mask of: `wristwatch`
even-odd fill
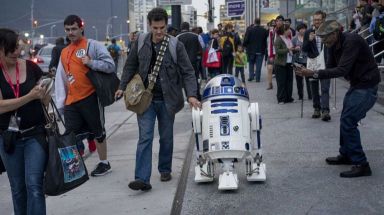
[[[317,70],[315,70],[313,76],[312,77],[316,79],[317,79],[319,75],[319,71]]]

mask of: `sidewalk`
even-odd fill
[[[99,177],[90,177],[90,180],[78,188],[58,197],[47,197],[47,214],[54,215],[66,215],[71,214],[86,215],[91,214],[95,215],[110,214],[116,215],[125,214],[169,214],[171,210],[173,200],[176,190],[185,156],[191,134],[191,116],[189,106],[176,115],[175,121],[173,167],[172,180],[168,182],[160,182],[160,176],[157,169],[158,153],[159,145],[158,138],[154,138],[153,149],[153,159],[151,183],[153,187],[150,192],[134,191],[128,188],[128,182],[134,179],[135,156],[138,137],[138,131],[136,115],[126,110],[122,100],[106,109],[106,125],[108,140],[108,158],[112,167],[112,173]],[[92,171],[98,160],[97,152],[86,158],[86,164],[89,172]],[[158,137],[157,130],[154,137]]]

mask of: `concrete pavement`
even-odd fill
[[[351,169],[350,166],[328,166],[324,160],[327,156],[334,156],[338,154],[339,129],[339,119],[342,108],[342,100],[349,84],[341,79],[337,79],[336,94],[336,104],[332,95],[330,103],[332,120],[328,122],[310,118],[313,112],[312,101],[304,100],[304,117],[300,119],[300,102],[290,104],[278,105],[276,98],[276,88],[271,91],[264,90],[267,86],[265,81],[261,83],[247,82],[251,101],[259,102],[260,110],[263,120],[263,127],[261,137],[267,171],[267,181],[263,183],[251,183],[246,181],[244,161],[235,164],[239,179],[239,190],[224,192],[217,189],[218,185],[219,165],[216,166],[216,178],[214,182],[206,184],[198,184],[193,181],[194,176],[195,156],[192,156],[184,197],[179,200],[183,202],[180,213],[184,215],[191,214],[272,214],[339,214],[384,214],[384,171],[382,167],[384,163],[384,147],[383,143],[384,111],[383,106],[376,104],[373,109],[368,112],[367,117],[363,119],[359,128],[361,132],[362,142],[373,172],[373,176],[351,179],[339,178],[339,172]],[[294,98],[297,99],[296,87],[294,84]]]
[[[158,136],[156,131],[153,149],[153,163],[151,183],[154,188],[148,192],[130,190],[127,185],[134,177],[135,154],[138,132],[135,115],[125,110],[124,104],[120,101],[106,109],[106,126],[108,138],[108,154],[113,171],[104,177],[90,177],[89,181],[74,190],[57,197],[47,197],[47,214],[59,215],[63,214],[152,214],[170,214],[173,206],[178,206],[172,212],[184,214],[381,214],[384,210],[384,191],[383,187],[384,171],[381,167],[384,162],[383,154],[382,133],[384,125],[384,107],[378,104],[370,111],[360,127],[364,147],[373,170],[373,176],[354,179],[340,179],[338,174],[349,166],[327,166],[324,161],[324,157],[337,154],[338,142],[339,117],[342,105],[342,100],[348,84],[341,80],[337,81],[337,97],[336,109],[331,110],[332,121],[327,123],[309,118],[312,112],[311,102],[306,100],[304,104],[304,118],[300,118],[300,103],[278,105],[275,98],[276,88],[270,92],[266,90],[265,76],[263,74],[261,83],[247,83],[251,101],[258,101],[263,119],[262,142],[264,146],[264,159],[267,165],[267,181],[263,183],[248,183],[245,179],[243,163],[236,164],[240,182],[239,190],[232,192],[222,192],[217,190],[217,179],[211,184],[196,184],[193,180],[194,174],[195,156],[186,152],[195,144],[191,139],[191,115],[188,107],[176,115],[175,126],[175,138],[172,180],[168,182],[160,182],[157,169],[158,149]],[[8,180],[4,174],[0,176],[0,209],[2,215],[12,214],[12,206]],[[86,164],[90,173],[98,160],[97,152],[87,157]],[[188,165],[182,176],[184,161]],[[298,97],[294,85],[294,98]],[[335,99],[331,96],[331,108]],[[173,201],[176,193],[176,202]]]

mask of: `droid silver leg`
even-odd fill
[[[236,173],[234,173],[233,166],[233,161],[228,159],[223,159],[223,168],[224,172],[219,176],[219,184],[218,189],[221,190],[234,190],[238,189],[238,178]]]
[[[266,167],[265,163],[263,163],[262,159],[261,140],[260,135],[262,127],[262,121],[259,112],[258,103],[252,103],[250,106],[249,110],[249,114],[251,119],[252,126],[252,131],[256,131],[256,143],[253,144],[253,151],[250,156],[246,159],[246,170],[247,180],[250,181],[266,181]]]
[[[266,167],[265,163],[262,162],[262,158],[261,153],[257,153],[255,157],[256,158],[247,158],[246,161],[246,170],[247,180],[250,181],[266,181]]]
[[[206,161],[202,164],[199,164],[195,166],[195,176],[194,181],[198,183],[205,182],[212,182],[214,179],[214,164],[213,162],[209,160],[210,161]]]

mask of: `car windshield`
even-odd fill
[[[50,56],[52,51],[52,48],[50,47],[46,47],[48,48],[42,48],[40,54],[42,56]]]

